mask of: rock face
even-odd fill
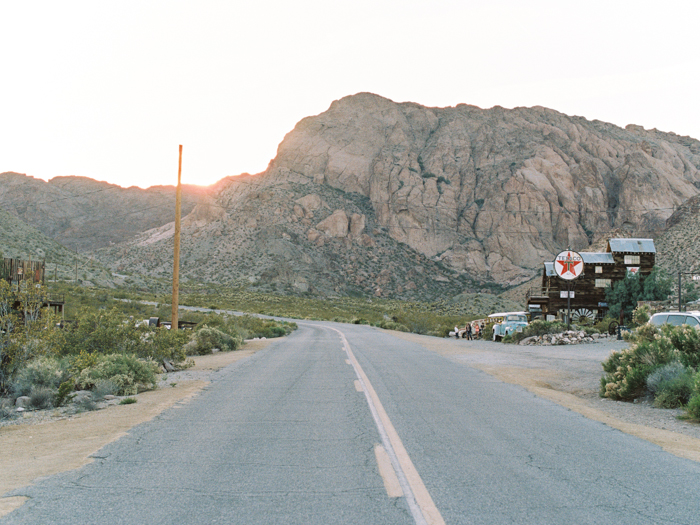
[[[302,120],[280,145],[277,156],[263,176],[270,181],[289,180],[322,184],[368,197],[379,223],[391,237],[456,270],[509,285],[531,278],[544,260],[564,248],[582,249],[610,230],[620,228],[632,235],[650,236],[661,228],[674,207],[699,192],[700,141],[629,125],[625,130],[613,125],[565,115],[542,107],[507,109],[497,107],[487,110],[465,105],[449,108],[429,108],[411,103],[398,104],[375,95],[363,93],[334,102],[324,114]]]

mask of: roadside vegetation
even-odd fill
[[[169,318],[169,307],[151,306],[128,299],[115,298],[108,291],[75,287],[60,290],[66,294],[68,309],[64,321],[49,310],[40,308],[47,290],[40,286],[22,286],[19,292],[0,279],[0,419],[16,417],[15,400],[23,396],[26,409],[44,409],[62,406],[70,402],[78,410],[91,410],[107,395],[127,396],[156,387],[158,375],[166,365],[175,369],[188,367],[193,363],[186,356],[239,349],[245,339],[259,337],[271,338],[287,335],[296,328],[296,324],[258,318],[253,316],[230,316],[209,312],[187,312],[181,319],[197,323],[194,330],[172,330],[148,325],[148,317]]]
[[[616,400],[628,401],[647,396],[651,398],[655,407],[664,408],[672,408],[683,407],[690,418],[700,420],[700,331],[688,325],[676,326],[667,325],[658,326],[645,323],[649,320],[648,308],[642,307],[636,310],[633,317],[639,327],[624,337],[631,343],[628,348],[619,352],[613,352],[603,364],[605,374],[601,379],[600,396]]]

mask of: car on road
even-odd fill
[[[493,325],[493,341],[499,341],[504,337],[515,332],[522,332],[524,327],[528,325],[527,315],[526,312],[502,312],[489,315],[489,319],[493,319],[495,321]]]
[[[660,312],[652,315],[648,323],[659,326],[663,324],[669,324],[675,326],[679,326],[685,324],[695,327],[696,329],[700,329],[700,312],[696,311],[691,311],[687,312]]]

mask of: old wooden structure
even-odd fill
[[[0,264],[0,278],[5,280],[12,284],[17,284],[23,281],[27,281],[44,284],[45,266],[45,261],[37,261],[25,260],[14,258],[3,258]]]
[[[570,282],[573,295],[571,302],[572,321],[576,321],[583,316],[592,320],[604,318],[608,308],[605,295],[606,289],[615,282],[625,278],[629,274],[638,272],[642,275],[647,275],[654,269],[656,250],[652,239],[624,238],[616,238],[608,240],[605,252],[578,252],[583,259],[584,267],[582,274],[575,280],[567,282],[557,276],[554,269],[554,262],[544,262],[541,287],[529,290],[527,294],[528,310],[534,314],[541,314],[544,319],[564,318],[567,310],[567,287]]]
[[[8,282],[11,286],[16,291],[25,286],[31,286],[39,284],[45,284],[45,261],[39,261],[25,260],[14,258],[3,258],[0,264],[0,278]],[[50,307],[58,314],[62,316],[64,312],[65,298],[63,295],[44,293],[42,300],[44,307]],[[19,308],[19,300],[12,307]]]

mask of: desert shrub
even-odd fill
[[[700,366],[700,331],[688,325],[676,326],[664,325],[661,329],[662,333],[670,339],[672,344],[680,353],[680,361],[686,366],[698,369]]]
[[[118,395],[120,390],[120,386],[116,382],[111,379],[100,379],[95,382],[93,390],[94,399],[101,400],[107,395]]]
[[[130,395],[142,390],[156,387],[156,375],[160,370],[154,361],[141,359],[132,354],[110,354],[101,356],[95,366],[82,370],[76,382],[79,388],[93,390],[100,380],[109,380],[115,384],[119,395]]]
[[[634,309],[632,316],[632,321],[636,326],[640,326],[647,323],[650,318],[650,307],[647,305],[641,305]]]
[[[76,412],[91,411],[97,409],[97,404],[94,395],[90,394],[91,395],[84,395],[75,400],[73,408]]]
[[[678,361],[673,361],[658,368],[647,377],[647,388],[654,397],[654,406],[661,408],[674,408],[679,406],[688,402],[692,394],[693,388],[693,371]]]
[[[143,358],[151,358],[158,362],[162,362],[163,359],[168,359],[175,363],[182,363],[186,358],[185,345],[190,341],[193,335],[191,330],[171,330],[164,327],[151,328],[143,337],[146,344],[142,347],[137,355]]]
[[[63,405],[70,394],[74,389],[74,381],[70,379],[61,383],[58,388],[55,401],[55,406],[59,406]]]
[[[688,416],[697,420],[700,420],[700,371],[694,375],[693,380],[693,390],[691,394],[691,398],[685,408]]]
[[[29,393],[29,404],[32,408],[39,409],[45,409],[52,408],[56,399],[56,390],[43,386],[34,386]]]
[[[670,362],[679,360],[680,352],[674,347],[670,338],[654,325],[643,325],[630,336],[631,345],[627,349],[617,352],[612,352],[608,359],[602,363],[605,374],[601,379],[600,396],[620,400],[630,400],[645,393],[646,389],[648,376],[658,368]]]
[[[8,399],[0,399],[0,420],[7,420],[16,418],[18,415],[12,402],[12,400]]]
[[[486,324],[483,329],[480,333],[481,338],[485,340],[492,340],[493,338],[493,324]]]
[[[409,332],[409,329],[405,325],[392,321],[384,320],[384,319],[375,324],[377,327],[389,330],[392,330],[404,332]]]
[[[51,343],[55,353],[60,356],[74,355],[82,352],[106,354],[119,353],[132,353],[143,355],[147,352],[143,349],[147,344],[141,336],[149,329],[145,327],[137,327],[133,319],[125,318],[116,309],[91,311],[84,308],[79,313],[75,322],[67,324],[63,329],[52,331]]]
[[[55,395],[58,391],[59,386],[68,379],[69,374],[66,363],[62,362],[57,359],[49,357],[41,357],[31,362],[19,372],[12,386],[12,390],[16,397],[31,395],[31,391],[41,388],[49,389]]]
[[[119,401],[120,406],[121,405],[125,405],[137,403],[137,399],[132,397],[128,397]]]
[[[238,349],[242,344],[242,339],[239,335],[233,336],[214,328],[204,326],[196,331],[190,344],[185,349],[198,355],[203,355],[210,354],[216,348],[222,351],[232,351]]]

